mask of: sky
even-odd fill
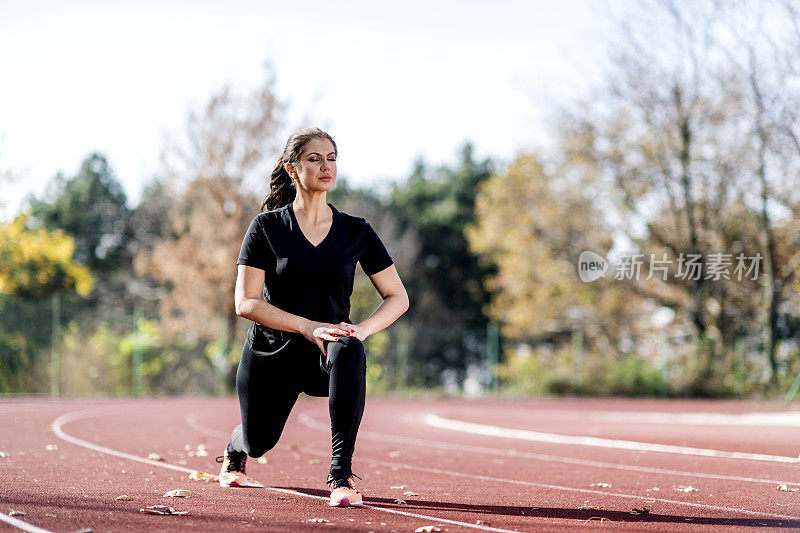
[[[83,158],[94,150],[105,154],[126,192],[130,207],[137,205],[142,188],[158,172],[159,152],[166,138],[182,132],[188,112],[203,105],[215,91],[226,85],[239,94],[249,92],[264,82],[267,62],[272,65],[278,98],[285,103],[283,143],[291,130],[316,124],[332,134],[339,148],[338,173],[355,185],[379,188],[408,176],[420,156],[433,165],[454,163],[462,143],[472,141],[477,156],[508,162],[515,154],[548,143],[548,121],[558,106],[582,95],[600,80],[608,22],[601,0],[456,1],[342,2],[204,1],[157,1],[118,2],[74,0],[69,2],[0,0],[0,169],[16,177],[15,183],[0,182],[0,219],[18,213],[27,194],[42,195],[56,173],[75,175]]]

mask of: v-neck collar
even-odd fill
[[[316,245],[312,244],[307,238],[301,229],[295,215],[292,203],[287,204],[289,212],[292,219],[293,227],[300,238],[303,241],[314,250],[318,250],[331,239],[337,224],[338,216],[337,210],[332,204],[328,203],[326,204],[332,209],[332,221],[328,232],[324,238]]]

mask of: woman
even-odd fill
[[[365,399],[365,356],[362,342],[370,335],[387,327],[408,309],[408,297],[387,250],[366,220],[340,212],[326,201],[326,194],[336,183],[336,145],[331,136],[317,128],[304,128],[291,135],[271,175],[270,191],[247,231],[239,254],[235,298],[236,314],[251,320],[236,378],[242,421],[234,430],[224,455],[216,459],[223,463],[219,483],[224,487],[264,487],[245,475],[246,456],[259,457],[275,446],[299,393],[329,397],[332,437],[332,460],[327,482],[331,490],[330,506],[363,506],[361,494],[353,487],[351,462]],[[349,313],[356,261],[360,264],[384,300],[369,317],[357,324],[350,323]]]

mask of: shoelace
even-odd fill
[[[349,478],[356,478],[362,480],[359,476],[351,473],[350,475],[344,478],[339,477],[335,478],[328,477],[327,483],[332,490],[342,487],[346,487],[355,490]]]
[[[238,461],[229,455],[230,462],[226,470],[227,472],[234,471],[238,472],[245,473],[247,456],[245,453]],[[225,459],[225,455],[219,456],[215,459],[217,463],[222,463]]]

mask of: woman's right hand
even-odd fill
[[[335,324],[322,322],[310,321],[302,333],[305,338],[311,342],[315,343],[319,347],[321,352],[327,357],[324,346],[324,341],[338,341],[338,335],[350,336],[352,333]]]

